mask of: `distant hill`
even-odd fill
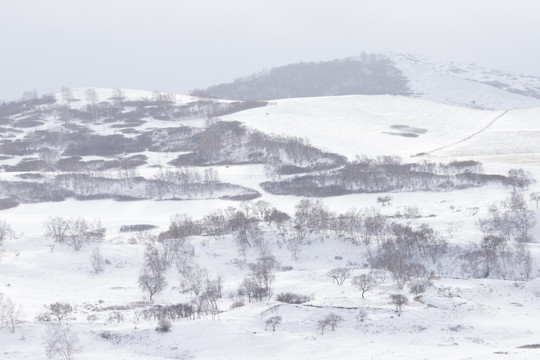
[[[208,88],[195,90],[192,95],[203,95],[222,99],[237,100],[269,100],[289,98],[347,95],[405,95],[448,104],[488,110],[522,109],[527,108],[540,107],[540,77],[521,75],[485,68],[470,64],[462,64],[415,55],[390,53],[386,54],[363,54],[358,57],[322,62],[305,62],[283,66],[237,79],[230,83],[216,85]]]
[[[212,86],[206,89],[196,90],[193,94],[203,94],[222,99],[241,100],[267,100],[285,98],[348,95],[360,94],[365,95],[379,95],[384,94],[407,95],[411,94],[407,80],[399,70],[387,56],[363,53],[361,57],[323,62],[304,62],[288,65],[257,73],[250,76],[238,79],[231,83]]]

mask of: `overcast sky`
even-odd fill
[[[181,93],[234,79],[262,69],[302,61],[319,61],[358,55],[361,51],[374,52],[390,51],[420,54],[462,62],[471,62],[500,69],[540,76],[540,20],[540,0],[251,0],[0,0],[0,99],[11,100],[19,98],[24,91],[36,89],[40,94],[59,91],[60,87],[123,87]]]

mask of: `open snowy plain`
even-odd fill
[[[187,304],[200,307],[202,295],[187,287],[177,264],[164,269],[166,285],[149,300],[149,293],[139,286],[146,245],[162,246],[156,237],[167,230],[176,214],[186,214],[198,221],[210,213],[232,207],[248,215],[256,212],[257,201],[294,217],[303,196],[270,194],[260,184],[269,180],[267,168],[263,163],[236,162],[184,167],[198,171],[213,168],[222,182],[257,191],[261,196],[248,201],[231,200],[213,193],[187,200],[144,198],[119,201],[111,198],[76,200],[73,196],[63,201],[26,202],[0,211],[0,218],[13,230],[0,249],[0,292],[18,306],[20,313],[14,332],[0,328],[0,359],[43,359],[57,321],[42,321],[48,305],[59,302],[70,304],[73,310],[62,320],[76,336],[72,358],[79,359],[402,359],[538,359],[540,355],[540,261],[540,227],[529,229],[534,240],[527,244],[532,259],[528,279],[520,275],[476,277],[464,270],[461,257],[447,255],[457,248],[466,250],[480,244],[484,236],[478,220],[489,217],[489,207],[508,198],[513,188],[494,181],[479,187],[450,188],[446,191],[394,191],[308,198],[332,214],[343,214],[354,208],[375,210],[388,220],[414,228],[426,223],[448,246],[447,253],[436,261],[428,260],[429,280],[423,292],[410,293],[411,275],[403,288],[398,287],[391,271],[374,268],[369,260],[380,242],[357,243],[328,229],[306,232],[296,253],[270,221],[258,222],[262,244],[241,249],[235,232],[216,234],[204,232],[181,239],[194,250],[189,263],[205,269],[209,280],[220,278],[220,297],[216,298],[214,311],[206,309],[185,318],[173,319],[170,331],[157,332],[158,321],[142,314],[156,305]],[[262,133],[304,138],[315,148],[345,156],[351,162],[357,156],[399,155],[404,163],[467,161],[480,161],[485,174],[506,175],[510,169],[521,168],[540,180],[539,109],[489,111],[458,107],[418,99],[395,96],[344,96],[277,100],[264,106],[220,116],[223,121],[236,121]],[[104,239],[84,244],[78,252],[62,242],[52,248],[45,225],[52,217],[98,219],[106,230]],[[257,302],[238,290],[263,254],[280,264],[271,266],[271,291]],[[167,163],[186,152],[179,148],[169,151],[146,148],[129,154],[146,156],[146,162],[136,167],[136,175],[149,179],[174,166]],[[174,128],[181,125],[202,128],[209,120],[196,113],[192,118],[173,119],[148,116],[135,128],[139,131]],[[52,114],[41,117],[41,125],[15,133],[15,139],[22,139],[31,132],[65,126],[66,120]],[[364,296],[351,279],[377,270],[377,281]],[[528,195],[539,190],[539,182],[518,189],[538,224],[538,211]],[[117,134],[121,129],[101,120],[86,125],[96,134]],[[327,274],[334,268],[346,268],[351,273],[340,286]],[[131,101],[156,95],[147,92],[124,90],[126,109]],[[308,298],[298,304],[276,300],[280,293],[295,293]],[[330,313],[340,317],[335,330],[319,326]],[[102,271],[96,272],[91,259],[97,247],[104,261]],[[146,231],[120,231],[124,225],[148,224],[156,227]],[[389,298],[393,294],[402,294],[409,300],[399,311]],[[14,166],[30,155],[5,156],[0,164]],[[112,160],[119,155],[79,155],[82,160]],[[0,175],[2,181],[12,181],[24,171],[4,171]],[[96,93],[101,102],[112,97],[111,90],[101,89]],[[265,321],[279,315],[280,321],[273,332]],[[176,107],[198,99],[176,96]],[[71,109],[87,109],[89,101],[74,102]],[[44,172],[44,181],[63,172],[56,170]],[[85,90],[73,91],[73,98],[84,99]],[[391,196],[389,205],[377,201],[380,196]],[[295,176],[283,173],[283,180]]]

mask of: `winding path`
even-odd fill
[[[428,155],[441,150],[446,149],[450,147],[455,146],[469,140],[475,136],[482,133],[483,132],[493,125],[497,120],[501,118],[509,112],[509,110],[505,110],[505,111],[496,117],[491,121],[484,127],[476,132],[470,135],[463,139],[451,144],[440,147],[430,151],[416,154],[411,156],[411,157],[415,157]]]

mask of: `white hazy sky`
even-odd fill
[[[217,83],[226,82],[262,69],[300,61],[318,61],[358,55],[361,51],[374,52],[390,51],[421,54],[461,62],[471,62],[489,67],[540,76],[540,1],[536,0],[124,0],[0,0],[0,99],[11,100],[19,98],[24,91],[35,89],[41,94],[58,91],[62,87],[120,87],[183,93]]]

